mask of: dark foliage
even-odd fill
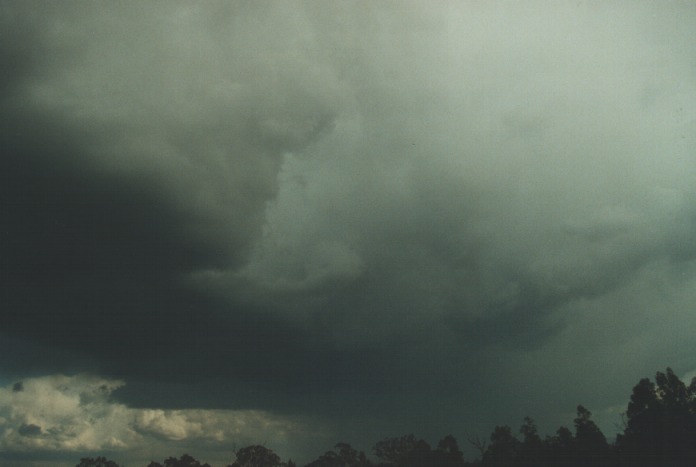
[[[634,387],[626,413],[626,426],[624,432],[617,438],[616,449],[624,465],[641,466],[692,466],[696,464],[696,378],[687,386],[675,375],[671,368],[667,368],[666,373],[658,372],[654,383],[647,379],[643,379]]]
[[[346,443],[337,443],[333,451],[328,451],[324,454],[314,461],[306,465],[306,467],[367,467],[372,465],[362,450],[359,452]]]
[[[383,462],[378,466],[413,467],[460,467],[465,465],[462,453],[455,438],[449,435],[439,441],[437,448],[433,449],[427,442],[411,434],[398,438],[388,438],[377,443],[373,449],[374,454]]]
[[[119,467],[119,465],[113,461],[112,461],[104,457],[91,458],[87,457],[86,458],[82,458],[76,467]]]
[[[576,417],[573,421],[574,432],[564,426],[560,427],[553,436],[541,437],[533,420],[525,416],[517,436],[509,426],[496,426],[487,442],[477,437],[468,439],[481,454],[481,458],[470,462],[465,461],[456,439],[450,434],[439,441],[436,448],[412,434],[381,440],[371,450],[380,463],[375,464],[362,452],[345,443],[340,443],[304,467],[592,467],[683,467],[696,465],[696,377],[687,385],[675,375],[670,367],[664,372],[657,372],[654,382],[645,377],[633,389],[625,414],[624,432],[618,435],[614,444],[610,444],[592,418],[591,412],[581,405],[577,406]],[[272,450],[260,445],[252,445],[236,451],[236,461],[227,467],[297,467],[291,460],[284,464]],[[178,459],[170,457],[161,464],[153,461],[147,467],[210,467],[185,454]],[[119,467],[116,463],[103,457],[82,459],[76,467]]]
[[[148,467],[211,467],[208,463],[201,464],[198,460],[187,454],[183,454],[179,459],[172,457],[170,457],[164,460],[164,465],[153,461],[148,464]]]
[[[277,467],[281,466],[280,458],[271,450],[261,445],[253,445],[238,450],[236,453],[236,461],[227,467]]]

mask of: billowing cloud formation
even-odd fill
[[[531,413],[545,426],[576,405],[615,407],[637,379],[669,364],[682,374],[696,367],[688,346],[696,267],[696,88],[693,35],[696,12],[690,5],[637,3],[606,5],[585,2],[400,4],[283,2],[233,3],[211,1],[52,5],[7,1],[0,6],[0,117],[3,135],[0,163],[0,301],[0,369],[18,379],[28,375],[87,372],[127,383],[108,390],[123,411],[140,410],[131,423],[133,432],[112,435],[128,445],[131,434],[173,441],[217,434],[193,410],[233,409],[316,416],[346,441],[368,441],[397,429],[434,436],[509,422]],[[52,438],[47,421],[25,418],[11,426],[17,442],[33,446]]]
[[[282,152],[302,148],[331,126],[338,104],[330,92],[319,93],[318,84],[331,88],[331,76],[320,69],[306,72],[302,56],[257,57],[244,30],[247,16],[254,17],[254,11],[229,12],[230,6],[211,4],[203,8],[182,4],[166,9],[128,5],[113,5],[106,10],[84,3],[77,3],[65,8],[44,7],[38,16],[34,6],[6,6],[8,22],[15,16],[28,17],[25,35],[39,44],[25,59],[35,71],[27,80],[8,89],[7,104],[19,103],[23,107],[7,109],[5,119],[17,120],[16,112],[33,123],[34,128],[19,126],[30,122],[15,123],[16,133],[9,133],[17,151],[37,151],[45,148],[26,147],[35,139],[28,133],[43,123],[38,115],[47,115],[62,122],[51,130],[82,134],[86,139],[78,142],[69,136],[52,144],[68,143],[73,146],[52,148],[70,154],[58,154],[58,167],[69,161],[84,165],[91,178],[100,176],[144,180],[148,195],[160,194],[193,219],[181,236],[212,241],[226,248],[218,253],[222,262],[247,242],[261,219],[264,202],[274,194],[276,173]],[[233,24],[214,24],[214,18],[227,14]],[[273,39],[267,46],[272,50],[280,45]]]
[[[80,377],[64,377],[54,376],[37,378],[22,382],[23,390],[13,391],[6,388],[0,390],[0,403],[3,429],[2,446],[4,451],[21,450],[92,450],[123,447],[137,436],[128,425],[128,409],[119,404],[109,404],[108,395],[121,383],[110,381]]]
[[[186,276],[199,270],[236,268],[244,259],[263,222],[265,203],[275,195],[277,171],[284,152],[301,149],[330,128],[337,108],[333,92],[321,92],[316,84],[332,87],[325,70],[303,66],[304,55],[293,57],[274,50],[288,44],[273,35],[263,47],[271,56],[255,54],[247,21],[264,13],[252,7],[230,7],[223,4],[198,7],[181,4],[169,8],[114,5],[105,10],[89,4],[76,3],[66,8],[41,8],[28,4],[3,4],[5,21],[23,20],[23,29],[9,28],[12,42],[26,42],[30,46],[21,66],[4,83],[2,120],[6,137],[3,164],[3,224],[3,277],[13,284],[3,289],[8,335],[22,341],[7,345],[54,345],[68,352],[98,352],[96,367],[133,367],[130,361],[121,361],[121,351],[110,345],[99,345],[108,334],[116,341],[126,336],[135,347],[147,349],[141,360],[147,375],[162,364],[147,361],[154,349],[185,339],[251,339],[246,317],[229,324],[213,307],[229,307],[186,285]],[[56,327],[85,331],[77,338],[73,332],[55,332]],[[216,20],[223,15],[233,22],[211,27]],[[220,328],[218,337],[209,335],[208,326]],[[199,366],[197,354],[188,369]],[[159,332],[167,327],[173,337]]]
[[[610,21],[583,7],[571,13],[564,8],[554,22],[540,14],[510,29],[507,16],[489,10],[457,12],[464,16],[443,24],[439,13],[426,15],[417,33],[404,38],[390,29],[388,21],[378,35],[358,35],[375,48],[389,37],[389,62],[374,63],[362,55],[361,75],[352,77],[355,111],[342,114],[333,132],[307,151],[308,155],[286,159],[281,192],[269,212],[265,235],[248,267],[251,277],[279,290],[299,282],[312,289],[322,277],[333,287],[340,277],[352,282],[363,273],[379,293],[367,294],[369,312],[357,316],[362,323],[366,316],[382,319],[390,308],[400,317],[416,315],[416,327],[446,315],[455,320],[495,319],[501,315],[541,315],[560,303],[605,292],[635,274],[641,266],[665,255],[679,261],[692,257],[689,235],[693,230],[693,144],[684,141],[694,127],[693,115],[684,110],[684,99],[693,100],[694,87],[683,80],[678,88],[671,86],[673,76],[694,73],[681,59],[634,43],[640,39],[634,19]],[[480,51],[493,38],[506,39],[506,46]],[[654,74],[655,59],[673,71]],[[597,47],[598,39],[610,34],[616,42]],[[428,47],[431,55],[414,54],[413,47]],[[377,74],[391,72],[391,80],[379,80]],[[338,317],[352,319],[356,314],[340,312]],[[476,18],[483,27],[470,29]],[[660,100],[647,99],[658,92]]]
[[[3,452],[30,452],[43,453],[67,451],[77,453],[112,451],[131,457],[133,452],[142,452],[144,457],[160,454],[167,442],[174,441],[183,446],[207,447],[209,452],[224,451],[229,457],[234,448],[261,438],[272,439],[275,446],[283,445],[289,437],[296,436],[307,430],[301,423],[259,411],[173,410],[133,409],[111,399],[112,390],[124,384],[118,381],[102,379],[86,375],[71,376],[48,376],[28,379],[22,382],[23,390],[15,392],[9,388],[0,388],[0,442]]]

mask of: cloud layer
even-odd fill
[[[300,422],[258,411],[182,410],[133,409],[113,400],[111,396],[114,390],[124,384],[119,381],[102,379],[86,375],[67,376],[55,375],[27,379],[0,390],[0,446],[5,454],[33,453],[49,459],[52,453],[71,453],[76,459],[92,452],[111,452],[113,456],[142,456],[139,461],[147,463],[146,458],[167,457],[175,453],[166,451],[174,441],[179,449],[205,450],[208,456],[226,457],[229,462],[234,456],[233,449],[263,439],[271,440],[274,448],[284,447],[289,439],[310,431]]]
[[[532,415],[551,426],[580,401],[591,407],[614,407],[637,380],[669,364],[683,374],[696,368],[684,330],[691,328],[696,249],[696,78],[693,54],[695,9],[686,4],[561,2],[404,4],[275,2],[235,3],[211,1],[49,5],[27,1],[0,4],[0,120],[3,134],[0,162],[0,301],[0,370],[9,378],[54,388],[61,374],[102,376],[64,377],[83,388],[106,384],[98,416],[64,393],[72,419],[119,419],[124,432],[70,431],[74,449],[113,449],[156,438],[173,442],[227,433],[233,422],[208,410],[258,411],[259,417],[313,417],[343,440],[371,442],[393,430],[420,431],[423,436],[478,429]],[[15,447],[69,449],[53,421],[28,416],[6,415],[5,438]]]

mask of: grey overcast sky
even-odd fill
[[[188,452],[217,466],[233,461],[233,448],[263,442],[283,457],[307,462],[342,440],[367,451],[378,439],[412,432],[433,442],[450,433],[464,445],[467,433],[486,437],[498,423],[517,427],[528,414],[546,434],[572,422],[576,404],[586,405],[609,437],[637,381],[669,366],[686,378],[696,372],[696,3],[684,1],[444,1],[398,2],[174,1],[122,2],[2,0],[0,8],[0,462],[75,463],[82,455],[102,453],[130,465]]]

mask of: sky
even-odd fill
[[[486,438],[497,424],[517,428],[528,414],[546,435],[573,421],[576,405],[583,404],[609,437],[614,434],[635,383],[669,367],[684,378],[696,372],[696,3],[684,1],[473,1],[393,2],[177,1],[121,2],[1,0],[0,15],[0,465],[74,465],[81,456],[102,454],[132,466],[187,453],[218,466],[233,462],[235,448],[262,443],[283,457],[308,463],[341,440],[366,451],[383,438],[413,433],[433,443],[450,433],[465,447],[467,435]]]

